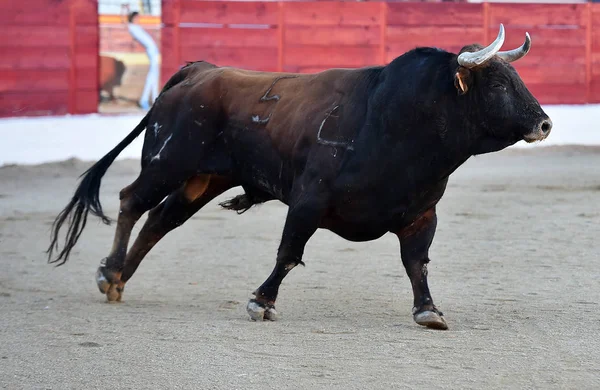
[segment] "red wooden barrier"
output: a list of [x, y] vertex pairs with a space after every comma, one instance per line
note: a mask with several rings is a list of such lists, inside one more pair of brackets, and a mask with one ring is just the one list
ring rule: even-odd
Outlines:
[[224, 66], [235, 66], [249, 69], [297, 72], [313, 72], [332, 67], [357, 67], [387, 63], [403, 53], [417, 46], [436, 46], [456, 53], [464, 44], [477, 43], [487, 44], [497, 35], [499, 22], [506, 26], [506, 50], [521, 45], [526, 31], [532, 36], [533, 48], [529, 55], [515, 65], [525, 82], [543, 104], [561, 103], [570, 104], [600, 102], [600, 4], [505, 4], [378, 2], [234, 2], [187, 0], [163, 0], [163, 82], [187, 61], [205, 60]]
[[98, 45], [97, 2], [93, 0], [29, 0], [27, 1], [0, 1], [0, 53], [0, 117], [32, 115], [59, 115], [69, 113], [91, 113], [97, 111], [98, 95], [97, 75], [98, 69]]
[[587, 41], [587, 71], [588, 93], [588, 102], [592, 102], [596, 103], [600, 102], [600, 4], [590, 4], [588, 22], [593, 27], [588, 30]]

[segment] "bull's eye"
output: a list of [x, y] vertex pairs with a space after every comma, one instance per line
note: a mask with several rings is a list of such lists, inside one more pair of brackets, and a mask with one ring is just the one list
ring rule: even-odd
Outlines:
[[492, 85], [493, 90], [494, 89], [498, 89], [504, 91], [508, 90], [507, 89], [506, 86], [505, 86], [501, 84], [496, 84]]

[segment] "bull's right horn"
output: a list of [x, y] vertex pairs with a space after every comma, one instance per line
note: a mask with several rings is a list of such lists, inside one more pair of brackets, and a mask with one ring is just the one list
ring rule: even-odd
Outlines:
[[467, 68], [472, 68], [483, 64], [492, 58], [500, 49], [504, 42], [505, 32], [503, 24], [500, 24], [499, 32], [497, 38], [487, 47], [476, 52], [465, 52], [460, 54], [457, 59], [459, 64], [460, 65]]
[[497, 54], [498, 56], [508, 62], [513, 62], [525, 56], [529, 51], [531, 47], [531, 39], [528, 33], [526, 32], [526, 36], [525, 41], [522, 46], [516, 49], [511, 50], [507, 51], [499, 51]]

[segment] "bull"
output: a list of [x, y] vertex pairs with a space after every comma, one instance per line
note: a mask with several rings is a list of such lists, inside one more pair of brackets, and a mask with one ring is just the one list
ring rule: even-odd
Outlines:
[[[330, 230], [348, 241], [363, 242], [377, 239], [390, 232], [398, 236], [402, 261], [411, 283], [414, 297], [413, 318], [417, 324], [436, 329], [448, 329], [443, 314], [435, 305], [428, 287], [428, 254], [437, 226], [436, 205], [444, 194], [449, 176], [472, 156], [499, 151], [522, 140], [529, 142], [545, 140], [553, 124], [510, 63], [526, 56], [532, 44], [528, 33], [521, 48], [500, 52], [506, 34], [501, 24], [497, 37], [489, 46], [467, 45], [456, 54], [432, 47], [418, 47], [396, 58], [387, 65], [352, 69], [331, 69], [315, 74], [271, 73], [221, 67], [204, 61], [189, 63], [169, 78], [154, 105], [128, 136], [84, 173], [71, 201], [54, 221], [47, 261], [63, 265], [84, 229], [89, 212], [109, 223], [99, 201], [100, 180], [120, 152], [145, 130], [140, 173], [135, 181], [120, 191], [120, 206], [112, 249], [96, 272], [96, 284], [109, 301], [120, 301], [126, 284], [153, 246], [170, 231], [178, 227], [213, 199], [233, 187], [241, 186], [244, 193], [219, 205], [241, 213], [258, 204], [277, 199], [289, 206], [273, 271], [255, 291], [246, 308], [252, 320], [275, 320], [279, 316], [274, 306], [282, 279], [302, 261], [307, 240], [320, 228]], [[127, 248], [134, 223], [148, 210], [149, 216], [131, 248]], [[60, 229], [66, 221], [69, 227], [62, 250], [58, 245]]]

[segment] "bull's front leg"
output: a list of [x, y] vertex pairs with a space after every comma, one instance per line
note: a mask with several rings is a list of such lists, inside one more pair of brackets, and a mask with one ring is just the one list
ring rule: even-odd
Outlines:
[[436, 308], [430, 293], [427, 281], [428, 272], [427, 267], [430, 260], [428, 256], [429, 248], [434, 238], [437, 222], [435, 207], [425, 212], [412, 224], [396, 233], [399, 238], [401, 247], [401, 256], [407, 274], [410, 279], [413, 291], [414, 297], [413, 317], [416, 323], [434, 329], [440, 329], [444, 330], [449, 329], [443, 317], [443, 313]]
[[287, 274], [299, 264], [305, 265], [302, 261], [305, 245], [317, 229], [324, 212], [328, 197], [316, 189], [312, 191], [305, 191], [297, 196], [295, 201], [290, 203], [277, 256], [275, 267], [270, 275], [260, 287], [253, 292], [255, 298], [251, 299], [247, 306], [247, 311], [253, 321], [269, 320], [273, 321], [278, 319], [278, 314], [275, 308], [275, 303], [281, 283]]

